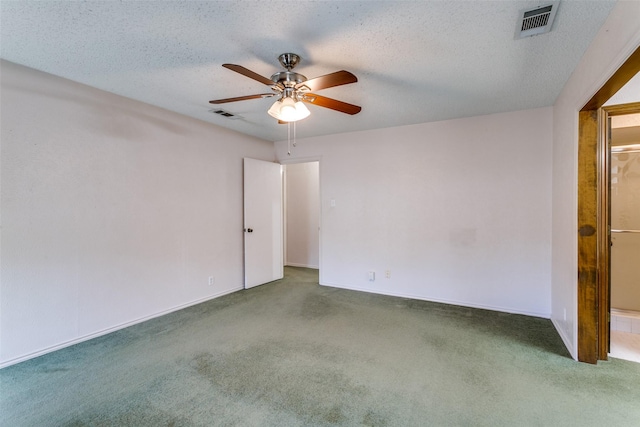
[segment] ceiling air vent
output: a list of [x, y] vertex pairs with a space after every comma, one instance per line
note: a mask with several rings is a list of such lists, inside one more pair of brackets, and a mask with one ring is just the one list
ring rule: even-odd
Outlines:
[[209, 112], [220, 115], [227, 118], [232, 119], [241, 119], [242, 117], [231, 113], [227, 111], [219, 109], [212, 109], [207, 111], [209, 111]]
[[550, 31], [554, 20], [559, 2], [556, 1], [549, 4], [532, 9], [521, 10], [516, 31], [516, 39], [523, 38], [545, 33]]

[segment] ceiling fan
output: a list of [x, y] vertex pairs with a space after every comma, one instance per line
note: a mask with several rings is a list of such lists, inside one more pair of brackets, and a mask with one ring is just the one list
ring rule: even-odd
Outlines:
[[223, 64], [224, 67], [271, 87], [272, 92], [238, 97], [208, 101], [212, 104], [220, 104], [232, 102], [278, 96], [277, 100], [268, 111], [268, 114], [277, 119], [281, 123], [294, 122], [308, 117], [310, 113], [304, 103], [311, 104], [352, 115], [361, 112], [361, 107], [334, 99], [311, 93], [314, 91], [357, 82], [357, 77], [348, 71], [343, 70], [310, 79], [301, 74], [291, 71], [301, 60], [299, 55], [292, 53], [284, 53], [278, 57], [280, 64], [287, 70], [275, 73], [269, 78], [264, 77], [242, 66], [233, 64]]

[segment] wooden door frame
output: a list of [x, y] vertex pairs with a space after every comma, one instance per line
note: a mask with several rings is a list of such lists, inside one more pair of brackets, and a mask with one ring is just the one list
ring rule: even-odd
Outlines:
[[602, 203], [607, 203], [608, 191], [607, 163], [608, 159], [606, 140], [602, 135], [606, 127], [600, 123], [604, 114], [608, 114], [613, 109], [608, 109], [603, 113], [601, 109], [609, 99], [640, 71], [640, 46], [630, 56], [579, 112], [578, 117], [578, 206], [577, 255], [578, 259], [577, 308], [578, 313], [577, 325], [578, 329], [577, 344], [579, 361], [596, 364], [598, 360], [607, 360], [609, 336], [609, 268], [609, 243], [608, 217]]

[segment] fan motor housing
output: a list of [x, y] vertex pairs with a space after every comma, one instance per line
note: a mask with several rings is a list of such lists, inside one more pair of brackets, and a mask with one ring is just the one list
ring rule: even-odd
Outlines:
[[276, 73], [271, 76], [271, 80], [276, 83], [281, 83], [285, 87], [291, 87], [299, 83], [306, 81], [308, 79], [303, 75], [295, 72], [289, 71], [283, 71]]

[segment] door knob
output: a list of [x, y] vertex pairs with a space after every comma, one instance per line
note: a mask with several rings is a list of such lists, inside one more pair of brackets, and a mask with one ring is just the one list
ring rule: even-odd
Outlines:
[[248, 228], [246, 231], [249, 233], [252, 233], [253, 231], [253, 229], [252, 228]]

